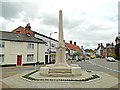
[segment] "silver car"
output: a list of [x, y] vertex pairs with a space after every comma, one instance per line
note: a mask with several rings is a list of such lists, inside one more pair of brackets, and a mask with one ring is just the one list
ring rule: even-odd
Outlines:
[[115, 59], [112, 57], [107, 57], [106, 60], [108, 61], [115, 62]]
[[90, 57], [86, 56], [86, 60], [90, 60]]

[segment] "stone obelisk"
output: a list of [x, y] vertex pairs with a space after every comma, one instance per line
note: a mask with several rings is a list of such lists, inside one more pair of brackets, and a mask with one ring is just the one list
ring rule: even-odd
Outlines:
[[59, 13], [59, 41], [56, 48], [56, 61], [54, 66], [57, 67], [69, 67], [69, 66], [66, 62], [66, 56], [65, 52], [66, 52], [65, 42], [62, 40], [64, 40], [63, 37], [63, 27], [62, 14], [62, 10], [60, 10]]

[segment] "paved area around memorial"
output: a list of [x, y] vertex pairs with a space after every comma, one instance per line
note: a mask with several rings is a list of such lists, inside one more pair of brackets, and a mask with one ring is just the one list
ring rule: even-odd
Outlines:
[[68, 82], [61, 81], [63, 82], [57, 81], [48, 81], [42, 82], [44, 81], [38, 82], [31, 82], [21, 79], [21, 76], [27, 73], [32, 72], [30, 71], [24, 71], [26, 72], [19, 73], [15, 75], [5, 78], [2, 80], [3, 82], [4, 83], [11, 88], [110, 88], [115, 85], [118, 84], [118, 78], [116, 78], [108, 74], [102, 72], [94, 71], [93, 72], [99, 75], [100, 75], [101, 78], [99, 79], [93, 80], [95, 81], [83, 82], [84, 81], [80, 82], [76, 82], [74, 81], [70, 82], [66, 81]]

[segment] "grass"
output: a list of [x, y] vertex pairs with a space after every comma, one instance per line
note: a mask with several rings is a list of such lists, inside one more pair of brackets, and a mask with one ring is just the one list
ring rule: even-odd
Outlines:
[[88, 78], [82, 79], [36, 79], [29, 76], [31, 75], [39, 71], [40, 70], [35, 70], [37, 71], [34, 71], [30, 73], [23, 76], [21, 77], [28, 79], [28, 80], [39, 81], [87, 81], [99, 78], [101, 77], [95, 74]]
[[85, 71], [90, 72], [91, 72], [93, 71], [87, 70]]

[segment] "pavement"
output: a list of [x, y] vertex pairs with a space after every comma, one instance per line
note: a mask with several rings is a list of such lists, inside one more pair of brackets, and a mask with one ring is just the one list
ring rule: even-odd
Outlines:
[[99, 79], [93, 80], [95, 81], [85, 82], [77, 82], [73, 81], [75, 82], [71, 81], [73, 82], [69, 81], [71, 82], [66, 81], [68, 82], [63, 81], [59, 82], [61, 81], [47, 81], [43, 82], [45, 81], [37, 82], [32, 82], [21, 79], [21, 76], [31, 72], [33, 71], [24, 71], [26, 72], [19, 73], [15, 75], [5, 78], [3, 78], [2, 82], [3, 80], [3, 84], [4, 83], [11, 88], [110, 88], [117, 84], [118, 84], [118, 78], [116, 78], [108, 74], [102, 72], [94, 71], [93, 72], [99, 75], [100, 75], [101, 78]]
[[[95, 72], [101, 73], [99, 74], [103, 77], [102, 78], [101, 80], [96, 80], [95, 82], [88, 83], [72, 82], [56, 82], [58, 83], [54, 82], [46, 82], [46, 83], [44, 82], [40, 83], [40, 81], [37, 85], [37, 83], [34, 84], [33, 82], [29, 82], [21, 79], [21, 77], [20, 79], [21, 75], [25, 74], [31, 71], [32, 70], [27, 69], [29, 70], [23, 71], [7, 72], [3, 73], [3, 77], [1, 74], [0, 77], [0, 87], [7, 88], [25, 88], [23, 87], [30, 88], [118, 88], [118, 77], [114, 75], [111, 75], [104, 72], [105, 73], [96, 71]], [[2, 71], [2, 69], [4, 70], [8, 69], [21, 68], [19, 67], [2, 67], [4, 68], [0, 68]], [[67, 63], [70, 64], [72, 63], [70, 62], [74, 63], [77, 61], [75, 60], [68, 60]], [[34, 66], [23, 66], [21, 67], [26, 68], [32, 67]], [[89, 62], [88, 60], [85, 62]], [[82, 61], [83, 63], [86, 61]], [[101, 81], [103, 80], [104, 80], [105, 81]], [[106, 81], [108, 82], [103, 82]], [[44, 64], [43, 66], [45, 66]]]

